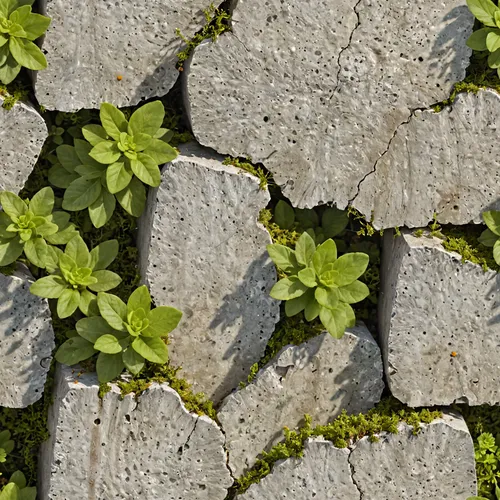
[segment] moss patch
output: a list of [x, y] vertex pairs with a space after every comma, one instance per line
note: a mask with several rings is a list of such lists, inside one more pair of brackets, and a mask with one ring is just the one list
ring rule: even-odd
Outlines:
[[0, 96], [3, 100], [2, 107], [7, 110], [12, 109], [15, 104], [19, 101], [26, 100], [28, 96], [30, 91], [30, 87], [22, 83], [12, 82], [14, 83], [7, 85], [0, 83]]
[[261, 190], [267, 190], [268, 185], [272, 178], [271, 174], [262, 166], [255, 166], [251, 163], [249, 159], [243, 160], [236, 158], [231, 157], [227, 157], [222, 164], [226, 165], [230, 165], [242, 169], [258, 178], [260, 182], [259, 186]]

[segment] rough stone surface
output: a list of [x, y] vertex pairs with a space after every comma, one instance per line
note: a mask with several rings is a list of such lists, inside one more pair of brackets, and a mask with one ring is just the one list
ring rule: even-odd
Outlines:
[[437, 212], [438, 222], [455, 224], [480, 223], [482, 210], [500, 209], [500, 168], [496, 159], [500, 154], [500, 146], [497, 139], [499, 132], [497, 117], [500, 112], [500, 95], [493, 91], [485, 90], [476, 94], [468, 93], [460, 94], [451, 107], [447, 107], [438, 114], [432, 110], [416, 111], [409, 121], [398, 129], [388, 151], [377, 163], [375, 171], [361, 183], [359, 194], [352, 204], [368, 217], [373, 216], [373, 225], [378, 228], [386, 228], [398, 226], [425, 227]]
[[50, 410], [48, 426], [51, 438], [42, 445], [38, 486], [41, 500], [91, 499], [98, 500], [118, 499], [171, 500], [223, 500], [232, 481], [226, 465], [223, 434], [210, 418], [189, 413], [184, 407], [178, 394], [168, 386], [155, 384], [142, 394], [138, 403], [131, 394], [122, 399], [117, 385], [101, 399], [97, 396], [99, 387], [95, 374], [77, 375], [79, 371], [58, 365], [53, 406]]
[[394, 238], [389, 232], [385, 236], [381, 274], [382, 278], [379, 317], [381, 341], [387, 380], [392, 393], [395, 397], [411, 406], [449, 405], [457, 401], [474, 405], [487, 404], [496, 405], [500, 403], [500, 363], [497, 350], [500, 343], [499, 300], [500, 275], [493, 271], [484, 272], [480, 266], [467, 262], [462, 263], [460, 255], [445, 251], [438, 238], [418, 237], [404, 231], [402, 236]]
[[330, 500], [335, 499], [344, 500], [360, 500], [360, 495], [352, 479], [348, 461], [349, 453], [348, 449], [339, 449], [334, 447], [332, 443], [321, 438], [310, 439], [306, 442], [303, 459], [291, 458], [285, 461], [279, 461], [274, 465], [272, 474], [265, 477], [260, 483], [254, 484], [243, 494], [237, 496], [242, 500], [280, 500], [284, 499], [293, 500]]
[[364, 438], [357, 443], [349, 458], [353, 472], [353, 479], [359, 490], [363, 500], [404, 500], [433, 499], [464, 500], [476, 494], [476, 478], [473, 442], [463, 418], [449, 413], [422, 428], [415, 437], [412, 433], [412, 427], [405, 424], [400, 425], [398, 434], [381, 434], [378, 442], [372, 443], [368, 438]]
[[9, 111], [2, 107], [4, 101], [0, 96], [0, 190], [7, 190], [17, 193], [22, 189], [32, 170], [37, 160], [48, 134], [47, 128], [43, 119], [31, 105], [18, 101]]
[[429, 1], [417, 4], [408, 0], [345, 0], [333, 3], [323, 0], [316, 2], [270, 0], [263, 3], [240, 0], [233, 14], [233, 32], [224, 34], [217, 42], [200, 45], [184, 72], [188, 109], [194, 134], [200, 143], [233, 156], [250, 156], [254, 162], [264, 162], [294, 206], [311, 207], [333, 200], [340, 209], [356, 196], [358, 185], [373, 169], [378, 159], [387, 149], [399, 126], [408, 120], [415, 109], [428, 107], [448, 97], [452, 85], [464, 77], [470, 54], [465, 42], [473, 28], [473, 18], [462, 0], [438, 3]]
[[74, 111], [84, 108], [98, 108], [101, 102], [110, 102], [119, 107], [135, 105], [144, 99], [165, 95], [174, 84], [179, 74], [175, 66], [178, 52], [184, 48], [184, 44], [176, 32], [177, 27], [186, 37], [191, 37], [206, 23], [203, 11], [208, 5], [206, 0], [130, 0], [117, 2], [113, 0], [42, 0], [42, 8], [52, 20], [43, 43], [43, 49], [46, 53], [48, 68], [36, 74], [36, 93], [39, 103], [51, 110]]
[[0, 275], [0, 406], [19, 408], [27, 407], [41, 398], [48, 371], [50, 367], [52, 351], [55, 346], [50, 312], [47, 300], [35, 296], [30, 293], [29, 288], [33, 280], [28, 272], [20, 269], [10, 276]]
[[245, 378], [252, 364], [261, 358], [279, 315], [279, 302], [269, 297], [269, 292], [277, 278], [275, 268], [267, 255], [266, 244], [272, 243], [269, 234], [257, 221], [259, 211], [269, 202], [269, 193], [259, 189], [259, 180], [239, 169], [221, 164], [221, 158], [194, 144], [183, 147], [181, 155], [163, 169], [161, 186], [156, 190], [150, 190], [145, 215], [140, 223], [139, 245], [141, 274], [157, 304], [171, 305], [182, 310], [184, 315], [179, 327], [170, 334], [170, 355], [172, 363], [184, 366], [185, 374], [196, 389], [204, 392], [216, 402], [223, 398]]
[[350, 413], [364, 412], [371, 408], [379, 401], [384, 385], [382, 380], [383, 370], [381, 354], [378, 346], [364, 325], [360, 325], [346, 332], [342, 339], [334, 339], [327, 332], [298, 346], [287, 346], [265, 367], [259, 372], [251, 384], [226, 398], [220, 408], [218, 416], [226, 436], [226, 447], [229, 453], [229, 465], [235, 477], [239, 477], [246, 470], [253, 465], [258, 454], [263, 450], [267, 451], [283, 438], [282, 427], [297, 428], [303, 421], [304, 414], [310, 414], [317, 424], [326, 424], [346, 409]]

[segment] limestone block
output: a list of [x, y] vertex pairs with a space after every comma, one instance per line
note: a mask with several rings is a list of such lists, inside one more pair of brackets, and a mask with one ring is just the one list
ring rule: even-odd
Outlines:
[[165, 95], [174, 84], [179, 74], [175, 66], [177, 59], [176, 54], [184, 48], [184, 43], [176, 33], [178, 27], [186, 37], [191, 37], [206, 23], [203, 11], [208, 5], [206, 0], [128, 0], [119, 2], [112, 0], [42, 0], [42, 9], [52, 20], [43, 42], [43, 49], [46, 54], [48, 67], [36, 74], [36, 95], [39, 103], [51, 110], [76, 111], [82, 108], [98, 108], [102, 102], [110, 102], [119, 107], [136, 105], [142, 100]]
[[468, 262], [461, 263], [461, 255], [444, 250], [438, 238], [418, 237], [404, 231], [400, 237], [394, 237], [389, 232], [385, 235], [381, 275], [382, 279], [379, 316], [381, 341], [387, 380], [392, 393], [396, 398], [413, 407], [451, 404], [457, 402], [475, 405], [500, 403], [500, 363], [497, 350], [500, 343], [500, 324], [498, 317], [500, 279], [497, 273], [490, 270], [486, 272], [478, 265]]
[[353, 472], [353, 479], [359, 490], [363, 500], [404, 500], [423, 499], [464, 500], [476, 494], [476, 479], [473, 443], [466, 425], [462, 417], [447, 412], [442, 417], [423, 427], [417, 435], [412, 435], [412, 427], [405, 424], [400, 425], [398, 434], [381, 434], [378, 441], [373, 443], [367, 437], [357, 442], [349, 458]]
[[50, 367], [52, 351], [55, 346], [50, 312], [47, 300], [30, 294], [29, 287], [34, 280], [28, 272], [20, 269], [10, 276], [0, 274], [0, 406], [19, 408], [27, 407], [40, 399], [42, 395], [47, 374]]
[[277, 278], [275, 268], [267, 255], [266, 244], [272, 243], [269, 234], [257, 221], [259, 211], [269, 202], [269, 193], [259, 189], [259, 180], [239, 169], [221, 164], [221, 158], [195, 144], [183, 147], [180, 157], [163, 169], [161, 186], [156, 190], [150, 190], [145, 215], [140, 222], [139, 245], [141, 274], [157, 304], [173, 305], [185, 313], [179, 327], [169, 334], [171, 363], [185, 367], [185, 375], [194, 385], [195, 389], [203, 391], [216, 402], [221, 400], [245, 378], [252, 364], [261, 358], [279, 315], [279, 302], [269, 297], [269, 292]]
[[360, 500], [360, 494], [352, 480], [350, 468], [348, 461], [349, 455], [348, 449], [339, 449], [334, 447], [332, 443], [321, 438], [310, 439], [306, 442], [303, 458], [291, 458], [287, 460], [278, 462], [274, 465], [272, 473], [264, 478], [260, 483], [254, 484], [243, 494], [236, 497], [242, 500], [280, 500], [284, 499], [295, 500], [329, 500], [333, 499], [346, 500]]
[[433, 110], [416, 111], [409, 121], [398, 129], [388, 151], [377, 163], [375, 171], [361, 182], [359, 193], [352, 204], [368, 217], [373, 216], [373, 225], [378, 228], [388, 228], [398, 226], [425, 227], [436, 212], [438, 222], [455, 224], [480, 223], [483, 210], [500, 209], [500, 190], [499, 186], [500, 168], [496, 159], [500, 154], [500, 146], [497, 140], [500, 128], [496, 125], [500, 107], [500, 95], [493, 91], [485, 90], [475, 94], [469, 93], [459, 94], [453, 105], [436, 114]]
[[100, 400], [98, 396], [99, 385], [95, 374], [78, 375], [78, 371], [61, 365], [57, 367], [54, 402], [50, 410], [48, 424], [50, 439], [42, 445], [38, 485], [40, 500], [60, 500], [86, 498], [98, 500], [116, 499], [173, 500], [223, 500], [232, 481], [226, 465], [223, 434], [211, 419], [188, 412], [175, 391], [166, 385], [154, 384], [136, 400], [132, 394], [122, 400], [117, 385]]
[[263, 450], [267, 451], [281, 440], [283, 427], [296, 428], [303, 422], [304, 414], [310, 414], [316, 424], [326, 424], [346, 409], [350, 413], [366, 412], [379, 401], [384, 387], [382, 360], [379, 347], [363, 324], [347, 331], [342, 339], [334, 339], [326, 332], [298, 346], [287, 346], [267, 365], [257, 375], [251, 384], [226, 398], [217, 413], [226, 437], [226, 448], [229, 453], [229, 464], [234, 476], [238, 477], [253, 465], [258, 454]]
[[226, 33], [215, 43], [208, 42], [199, 46], [183, 73], [188, 112], [194, 133], [200, 143], [232, 156], [250, 156], [254, 162], [263, 162], [294, 206], [311, 207], [333, 201], [342, 209], [356, 196], [359, 183], [371, 172], [380, 156], [384, 154], [399, 126], [409, 119], [414, 109], [428, 107], [447, 98], [453, 84], [464, 77], [471, 51], [464, 44], [474, 24], [473, 17], [462, 0], [436, 3], [427, 0], [417, 6], [410, 0], [343, 0], [335, 2], [324, 0], [316, 2], [269, 0], [263, 3], [240, 0], [234, 11], [232, 33]]
[[4, 100], [0, 96], [0, 190], [6, 190], [18, 193], [23, 187], [37, 160], [48, 134], [45, 122], [32, 106], [26, 103], [19, 101], [9, 110], [2, 108]]

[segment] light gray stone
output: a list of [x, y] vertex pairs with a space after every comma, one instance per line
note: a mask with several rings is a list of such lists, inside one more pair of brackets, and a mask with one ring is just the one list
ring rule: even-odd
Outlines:
[[476, 478], [473, 442], [466, 425], [461, 416], [445, 413], [442, 419], [438, 419], [429, 424], [424, 424], [417, 435], [412, 434], [413, 428], [404, 423], [400, 425], [398, 434], [380, 434], [378, 442], [370, 442], [369, 438], [362, 438], [355, 446], [349, 458], [353, 473], [353, 478], [363, 500], [402, 500], [433, 499], [464, 500], [476, 494]]
[[460, 255], [445, 250], [438, 238], [416, 237], [406, 231], [399, 237], [394, 237], [388, 231], [385, 235], [381, 274], [382, 278], [379, 317], [382, 346], [387, 381], [393, 395], [401, 401], [413, 407], [451, 404], [458, 401], [472, 405], [491, 404], [500, 404], [500, 362], [497, 351], [500, 344], [500, 325], [498, 311], [500, 304], [500, 276], [492, 270], [485, 272], [480, 266], [469, 262], [462, 263]]
[[499, 131], [496, 118], [500, 112], [500, 95], [493, 91], [485, 90], [477, 93], [460, 93], [453, 104], [436, 114], [433, 110], [417, 111], [408, 122], [399, 127], [388, 151], [377, 163], [375, 171], [361, 183], [359, 193], [353, 202], [354, 206], [368, 218], [373, 217], [372, 223], [377, 228], [388, 228], [398, 226], [425, 227], [436, 212], [438, 222], [455, 224], [480, 223], [483, 210], [500, 209], [500, 190], [499, 186], [500, 168], [496, 159], [500, 156]]
[[206, 23], [203, 11], [208, 5], [207, 0], [127, 0], [123, 1], [107, 0], [42, 0], [42, 9], [52, 20], [43, 42], [43, 49], [46, 53], [48, 68], [36, 74], [36, 94], [39, 103], [51, 110], [76, 111], [82, 108], [98, 108], [102, 102], [110, 102], [119, 107], [137, 105], [141, 100], [165, 95], [174, 84], [179, 74], [175, 67], [177, 55], [186, 45], [176, 33], [178, 27], [186, 37], [191, 37]]
[[38, 485], [40, 500], [92, 499], [97, 500], [119, 499], [170, 500], [223, 500], [232, 481], [226, 465], [223, 434], [211, 419], [188, 412], [177, 393], [165, 384], [154, 384], [141, 395], [138, 402], [133, 395], [126, 395], [122, 401], [118, 387], [114, 385], [102, 400], [98, 397], [99, 386], [95, 374], [79, 374], [78, 369], [57, 366], [54, 402], [50, 410], [48, 424], [50, 439], [42, 445]]
[[344, 408], [350, 413], [366, 412], [379, 401], [384, 387], [382, 359], [378, 346], [364, 325], [359, 325], [347, 331], [342, 339], [334, 339], [328, 333], [324, 333], [298, 346], [287, 346], [267, 365], [257, 375], [252, 383], [226, 398], [217, 413], [226, 437], [226, 448], [229, 453], [229, 464], [234, 476], [238, 477], [253, 465], [258, 454], [263, 450], [267, 451], [281, 440], [283, 427], [298, 428], [303, 421], [304, 414], [310, 414], [316, 424], [326, 424], [341, 413]]
[[352, 480], [350, 468], [348, 461], [349, 453], [348, 449], [339, 449], [334, 447], [332, 443], [321, 438], [310, 439], [306, 442], [303, 458], [291, 458], [287, 460], [278, 462], [274, 465], [272, 473], [264, 478], [260, 483], [254, 484], [243, 494], [236, 497], [242, 500], [280, 500], [284, 499], [293, 500], [330, 500], [334, 499], [345, 500], [361, 500], [360, 494]]
[[200, 143], [233, 156], [250, 156], [254, 162], [263, 162], [294, 206], [309, 207], [332, 201], [341, 209], [356, 197], [358, 185], [373, 169], [378, 159], [387, 149], [399, 126], [408, 120], [415, 109], [428, 107], [448, 97], [453, 83], [464, 78], [471, 51], [464, 44], [473, 27], [473, 17], [462, 0], [439, 3], [428, 1], [416, 5], [409, 0], [344, 0], [334, 3], [323, 0], [316, 2], [270, 0], [263, 3], [240, 0], [233, 13], [233, 32], [222, 35], [217, 42], [199, 45], [184, 72], [188, 113], [194, 133]]
[[23, 187], [31, 172], [37, 160], [43, 145], [48, 135], [48, 131], [45, 122], [32, 106], [18, 100], [10, 110], [2, 108], [4, 101], [0, 96], [0, 191], [4, 190], [11, 191], [17, 194]]
[[20, 269], [10, 276], [0, 275], [0, 406], [19, 408], [24, 408], [38, 401], [42, 396], [47, 374], [50, 368], [52, 352], [55, 346], [50, 312], [47, 300], [31, 294], [29, 288], [33, 280], [27, 271]]
[[245, 378], [252, 364], [260, 359], [279, 318], [279, 302], [269, 297], [269, 292], [276, 281], [276, 271], [267, 254], [266, 247], [271, 241], [269, 234], [257, 220], [259, 212], [269, 201], [269, 192], [259, 189], [259, 180], [240, 169], [222, 165], [222, 158], [194, 144], [183, 147], [179, 157], [163, 169], [161, 186], [156, 190], [150, 190], [145, 215], [140, 222], [139, 246], [141, 274], [157, 304], [171, 305], [183, 311], [184, 315], [179, 327], [170, 334], [170, 357], [172, 364], [184, 366], [185, 375], [197, 390], [201, 390], [216, 402], [221, 400]]

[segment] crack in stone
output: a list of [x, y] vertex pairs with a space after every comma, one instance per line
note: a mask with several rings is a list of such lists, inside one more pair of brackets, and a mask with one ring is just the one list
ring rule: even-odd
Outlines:
[[350, 469], [351, 473], [350, 475], [353, 483], [359, 493], [359, 500], [363, 500], [364, 496], [364, 495], [362, 491], [354, 478], [355, 469], [353, 464], [350, 461], [352, 453], [355, 450], [351, 449], [349, 451], [348, 462]]
[[195, 421], [195, 423], [192, 430], [189, 435], [187, 439], [182, 448], [184, 449], [187, 445], [188, 446], [192, 436], [196, 429], [197, 425], [199, 421], [199, 419], [198, 417]]

